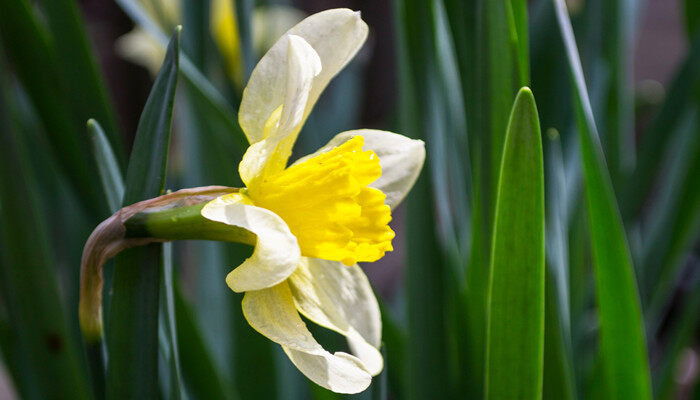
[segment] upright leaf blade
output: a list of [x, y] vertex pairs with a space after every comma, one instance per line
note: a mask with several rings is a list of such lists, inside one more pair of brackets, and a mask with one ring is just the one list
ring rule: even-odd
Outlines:
[[215, 364], [210, 353], [205, 344], [191, 309], [183, 297], [179, 286], [174, 284], [174, 295], [179, 354], [180, 352], [183, 378], [193, 398], [198, 399], [214, 399], [233, 400], [237, 398], [222, 378], [220, 372], [215, 368]]
[[485, 391], [485, 399], [540, 399], [542, 391], [542, 381], [544, 330], [544, 178], [542, 146], [539, 123], [534, 97], [529, 89], [523, 87], [517, 95], [511, 114], [503, 151], [495, 216], [488, 309], [487, 345]]
[[0, 34], [16, 72], [29, 95], [40, 119], [55, 155], [70, 182], [77, 190], [85, 208], [89, 209], [95, 219], [104, 217], [107, 210], [94, 166], [91, 160], [88, 141], [84, 140], [84, 121], [77, 123], [71, 116], [70, 102], [66, 99], [60, 85], [60, 76], [56, 67], [57, 57], [47, 35], [32, 9], [31, 4], [25, 0], [10, 0], [0, 2]]
[[51, 44], [55, 48], [58, 62], [57, 67], [62, 79], [65, 89], [66, 100], [70, 106], [78, 127], [90, 118], [95, 118], [103, 123], [107, 128], [106, 136], [114, 152], [119, 165], [123, 167], [125, 160], [124, 150], [113, 109], [94, 59], [90, 45], [86, 36], [84, 24], [75, 0], [42, 0], [41, 4], [46, 16], [52, 40]]
[[[406, 281], [408, 316], [408, 341], [416, 344], [408, 354], [407, 361], [408, 382], [406, 395], [409, 399], [440, 398], [448, 397], [450, 392], [450, 374], [446, 370], [448, 364], [447, 321], [446, 315], [448, 292], [446, 283], [449, 269], [437, 238], [437, 222], [434, 216], [435, 202], [433, 195], [433, 173], [442, 174], [446, 172], [434, 167], [429, 155], [423, 170], [407, 199], [407, 246]], [[444, 121], [440, 120], [440, 110], [435, 101], [441, 100], [437, 82], [439, 78], [435, 64], [437, 53], [432, 42], [434, 31], [434, 9], [431, 2], [412, 0], [396, 0], [395, 5], [399, 42], [401, 104], [402, 131], [409, 136], [426, 140], [430, 143], [435, 138], [429, 132]], [[441, 374], [425, 373], [436, 369], [446, 372]]]
[[[0, 255], [0, 295], [12, 322], [7, 337], [13, 341], [3, 340], [3, 346], [13, 343], [12, 358], [22, 365], [23, 371], [28, 371], [20, 385], [23, 394], [32, 393], [38, 398], [55, 399], [92, 399], [85, 372], [81, 367], [76, 344], [69, 334], [64, 312], [61, 307], [61, 302], [45, 220], [42, 215], [37, 194], [36, 177], [31, 170], [28, 148], [16, 134], [6, 100], [6, 81], [4, 74], [0, 84], [0, 141], [0, 215], [2, 235], [2, 251]], [[23, 386], [30, 380], [33, 387], [27, 390]]]
[[[153, 244], [147, 246], [126, 250], [115, 259], [114, 293], [111, 307], [108, 340], [110, 357], [107, 375], [107, 399], [157, 398], [158, 356], [158, 310], [161, 245]], [[179, 42], [180, 28], [177, 28], [171, 39], [165, 59], [145, 106], [138, 127], [127, 174], [124, 204], [128, 205], [142, 200], [160, 195], [164, 187], [173, 106], [179, 68]]]
[[123, 199], [124, 193], [124, 183], [121, 171], [114, 152], [100, 124], [94, 118], [87, 121], [87, 128], [92, 140], [93, 150], [107, 201], [111, 211], [115, 212], [119, 209]]
[[591, 240], [594, 260], [600, 330], [601, 354], [607, 386], [613, 399], [651, 399], [651, 389], [648, 364], [639, 297], [631, 258], [623, 226], [599, 139], [571, 26], [564, 1], [554, 0], [560, 31], [566, 48], [574, 89], [575, 104], [583, 165]]

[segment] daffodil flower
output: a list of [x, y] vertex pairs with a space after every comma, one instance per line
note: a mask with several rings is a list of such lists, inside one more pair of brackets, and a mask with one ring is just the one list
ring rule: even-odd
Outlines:
[[[98, 227], [86, 244], [81, 285], [87, 298], [98, 295], [94, 277], [99, 265], [122, 248], [151, 241], [190, 238], [230, 240], [253, 244], [253, 254], [226, 276], [226, 283], [234, 292], [245, 292], [242, 307], [245, 318], [255, 330], [280, 345], [297, 368], [318, 385], [339, 393], [357, 393], [367, 389], [373, 376], [382, 371], [380, 310], [369, 281], [357, 263], [376, 261], [392, 250], [391, 209], [398, 205], [410, 189], [421, 171], [425, 156], [424, 143], [390, 132], [365, 129], [340, 133], [321, 149], [287, 166], [294, 144], [305, 121], [326, 85], [355, 55], [366, 39], [369, 30], [358, 13], [347, 9], [333, 9], [310, 16], [289, 30], [262, 58], [254, 70], [244, 91], [239, 111], [239, 122], [250, 144], [239, 166], [239, 173], [246, 187], [242, 189], [214, 187], [181, 191], [126, 208]], [[330, 353], [317, 343], [299, 315], [346, 336], [351, 354], [342, 352]], [[176, 218], [158, 218], [141, 212], [172, 203], [173, 199], [188, 199], [194, 206]], [[89, 330], [99, 312], [90, 301], [83, 302], [81, 291], [81, 323]], [[138, 238], [124, 234], [133, 224], [146, 226], [147, 237]], [[140, 224], [139, 214], [149, 222]]]
[[[220, 197], [204, 206], [201, 213], [205, 218], [246, 229], [257, 235], [257, 241], [253, 256], [228, 274], [226, 281], [231, 290], [244, 293], [243, 314], [254, 329], [280, 345], [299, 370], [316, 383], [335, 392], [352, 393], [364, 390], [370, 384], [370, 376], [378, 374], [383, 366], [380, 352], [381, 324], [378, 305], [368, 281], [356, 262], [378, 260], [391, 248], [394, 233], [388, 225], [391, 218], [390, 208], [400, 202], [415, 181], [424, 161], [424, 143], [392, 133], [374, 130], [358, 130], [339, 134], [327, 146], [287, 167], [292, 148], [305, 120], [327, 84], [353, 57], [365, 41], [369, 30], [358, 14], [344, 8], [315, 14], [293, 28], [269, 50], [256, 67], [244, 92], [239, 114], [239, 122], [251, 144], [238, 169], [247, 189]], [[312, 321], [346, 336], [353, 355], [327, 352], [313, 338], [298, 313]]]

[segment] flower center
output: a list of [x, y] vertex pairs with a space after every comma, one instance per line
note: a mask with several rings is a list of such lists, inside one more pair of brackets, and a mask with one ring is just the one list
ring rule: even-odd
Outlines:
[[293, 165], [279, 173], [264, 177], [249, 187], [247, 193], [256, 206], [266, 208], [274, 212], [284, 220], [298, 240], [303, 256], [339, 261], [349, 266], [359, 261], [375, 261], [383, 257], [385, 252], [393, 250], [391, 242], [395, 234], [388, 225], [391, 218], [390, 208], [384, 203], [386, 195], [379, 190], [368, 186], [382, 175], [379, 159], [373, 151], [363, 151], [364, 138], [356, 136], [343, 144], [330, 150]]

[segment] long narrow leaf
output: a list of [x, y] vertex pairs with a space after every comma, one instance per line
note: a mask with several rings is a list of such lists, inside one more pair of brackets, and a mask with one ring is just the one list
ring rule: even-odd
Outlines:
[[40, 2], [45, 13], [52, 39], [51, 43], [56, 52], [59, 70], [65, 90], [66, 101], [70, 104], [74, 116], [77, 120], [77, 124], [82, 125], [90, 118], [95, 118], [103, 123], [107, 128], [106, 136], [115, 154], [119, 165], [123, 168], [125, 161], [124, 147], [121, 141], [113, 108], [106, 91], [85, 33], [85, 28], [75, 0], [44, 0]]
[[176, 327], [176, 318], [174, 294], [174, 275], [172, 255], [173, 251], [171, 242], [163, 244], [162, 267], [162, 282], [163, 290], [162, 295], [160, 316], [163, 318], [159, 322], [161, 331], [165, 332], [166, 342], [165, 346], [167, 350], [168, 360], [167, 366], [170, 385], [169, 384], [170, 399], [180, 400], [186, 397], [182, 382], [180, 360], [178, 345], [178, 339]]
[[[157, 398], [158, 350], [158, 310], [161, 245], [153, 244], [147, 246], [126, 250], [115, 259], [114, 285], [109, 325], [108, 345], [110, 357], [107, 376], [107, 399]], [[127, 174], [124, 204], [128, 205], [144, 199], [160, 195], [164, 188], [174, 98], [178, 75], [179, 57], [179, 40], [180, 28], [177, 28], [171, 39], [165, 59], [145, 106], [139, 124]]]
[[114, 152], [100, 124], [95, 119], [90, 119], [86, 125], [92, 140], [94, 154], [109, 207], [112, 212], [116, 212], [122, 203], [124, 192], [124, 181]]
[[551, 399], [571, 400], [576, 399], [576, 393], [573, 375], [573, 361], [571, 355], [571, 343], [563, 324], [564, 317], [561, 313], [562, 308], [559, 303], [561, 299], [557, 292], [557, 285], [552, 268], [548, 268], [546, 272], [545, 287], [545, 317], [544, 340], [543, 383], [542, 399]]
[[[427, 370], [445, 370], [448, 358], [447, 349], [446, 292], [448, 268], [436, 237], [436, 220], [434, 216], [433, 188], [431, 181], [433, 169], [430, 156], [428, 156], [422, 173], [407, 200], [407, 250], [406, 278], [408, 317], [408, 341], [419, 345], [412, 348], [407, 357], [408, 386], [406, 395], [410, 399], [443, 398], [449, 395], [451, 389], [448, 371], [441, 374], [426, 374]], [[439, 108], [433, 101], [439, 97], [435, 64], [436, 52], [432, 45], [434, 10], [429, 2], [414, 0], [396, 0], [395, 5], [399, 42], [400, 75], [402, 132], [412, 137], [428, 140], [428, 149], [433, 138], [428, 132], [435, 128], [435, 123], [441, 123], [438, 117]]]
[[504, 146], [497, 197], [488, 306], [487, 346], [485, 392], [487, 399], [540, 399], [542, 392], [542, 376], [544, 333], [544, 178], [542, 147], [538, 116], [534, 98], [530, 90], [524, 87], [517, 95], [511, 114]]
[[650, 379], [639, 297], [631, 258], [615, 197], [600, 143], [571, 26], [563, 0], [554, 0], [559, 27], [567, 52], [574, 90], [585, 182], [591, 240], [594, 260], [600, 329], [601, 353], [603, 360], [607, 386], [613, 399], [649, 399], [651, 395]]
[[[23, 394], [30, 392], [36, 394], [37, 398], [54, 399], [88, 399], [92, 397], [85, 372], [80, 366], [76, 343], [69, 334], [65, 314], [61, 307], [61, 301], [49, 244], [48, 234], [37, 195], [36, 177], [31, 170], [29, 147], [16, 134], [8, 107], [6, 80], [3, 76], [0, 89], [0, 198], [0, 216], [3, 241], [0, 266], [0, 293], [12, 323], [9, 340], [16, 348], [6, 349], [17, 355], [16, 359], [28, 373], [20, 383]], [[25, 390], [24, 386], [30, 378], [33, 388]]]
[[69, 103], [60, 86], [60, 76], [56, 68], [57, 56], [50, 46], [48, 37], [33, 12], [30, 4], [25, 0], [10, 0], [0, 2], [0, 34], [16, 72], [29, 95], [40, 119], [57, 160], [68, 176], [70, 182], [77, 190], [84, 207], [91, 211], [94, 219], [103, 218], [107, 213], [107, 209], [94, 165], [90, 157], [89, 142], [85, 140], [84, 121], [78, 123], [72, 118]]
[[209, 351], [206, 347], [198, 326], [190, 308], [183, 297], [179, 286], [174, 284], [174, 294], [179, 353], [182, 360], [182, 371], [184, 380], [193, 398], [202, 400], [213, 399], [232, 400], [237, 398], [225, 382], [216, 368], [214, 361]]

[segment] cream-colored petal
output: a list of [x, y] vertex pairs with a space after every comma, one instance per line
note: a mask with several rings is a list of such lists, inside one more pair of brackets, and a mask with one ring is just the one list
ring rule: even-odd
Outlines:
[[320, 386], [339, 393], [357, 393], [366, 389], [371, 381], [371, 377], [364, 366], [362, 361], [348, 354], [340, 352], [332, 354], [322, 348], [315, 340], [300, 317], [295, 307], [291, 291], [286, 281], [267, 289], [246, 292], [242, 303], [243, 313], [250, 325], [256, 330], [273, 341], [281, 345], [291, 360], [301, 372]]
[[253, 255], [227, 275], [226, 282], [233, 291], [238, 292], [263, 289], [276, 285], [284, 280], [296, 269], [301, 257], [300, 251], [296, 238], [290, 231], [285, 222], [278, 216], [269, 210], [255, 206], [244, 196], [238, 193], [222, 196], [206, 204], [201, 211], [201, 215], [208, 219], [243, 228], [255, 234], [257, 238]]
[[338, 393], [352, 394], [362, 392], [368, 387], [371, 382], [371, 377], [364, 369], [363, 362], [351, 355], [343, 352], [338, 352], [331, 354], [327, 352], [323, 355], [319, 355], [307, 353], [295, 350], [282, 346], [285, 352], [296, 367], [305, 375], [315, 383], [331, 391]]
[[320, 58], [322, 71], [313, 81], [303, 115], [302, 123], [307, 117], [321, 93], [330, 81], [347, 63], [355, 55], [366, 39], [369, 27], [361, 20], [359, 13], [346, 9], [331, 9], [309, 16], [291, 29], [267, 52], [256, 66], [244, 91], [239, 113], [239, 123], [252, 144], [264, 139], [265, 124], [272, 113], [285, 100], [286, 65], [288, 41], [289, 34], [299, 36], [311, 45]]
[[381, 319], [379, 307], [367, 277], [358, 265], [348, 267], [338, 262], [303, 257], [299, 266], [288, 280], [297, 309], [307, 318], [322, 326], [326, 327], [346, 336], [353, 354], [361, 360], [372, 375], [376, 375], [382, 370], [383, 364], [382, 356], [378, 349], [381, 343]]
[[425, 145], [423, 141], [411, 139], [402, 135], [386, 131], [367, 129], [361, 129], [343, 132], [337, 135], [326, 145], [313, 154], [299, 159], [295, 164], [303, 161], [308, 158], [329, 150], [342, 144], [353, 137], [358, 135], [364, 138], [363, 150], [373, 150], [379, 158], [382, 169], [381, 177], [369, 185], [382, 191], [387, 196], [386, 203], [393, 209], [403, 200], [412, 187], [421, 172], [425, 159]]
[[321, 63], [318, 55], [310, 45], [302, 38], [294, 35], [285, 36], [287, 47], [285, 95], [281, 108], [277, 107], [269, 117], [266, 124], [264, 139], [252, 145], [246, 152], [239, 166], [239, 172], [243, 181], [249, 186], [257, 178], [267, 173], [279, 172], [284, 169], [301, 126], [304, 113], [313, 80], [321, 71]]
[[276, 130], [274, 134], [277, 136], [285, 136], [290, 132], [296, 130], [302, 120], [312, 85], [313, 79], [321, 73], [322, 69], [322, 65], [319, 56], [313, 48], [302, 38], [296, 35], [289, 34], [288, 39], [287, 66], [287, 76], [285, 92], [285, 97], [281, 116]]

